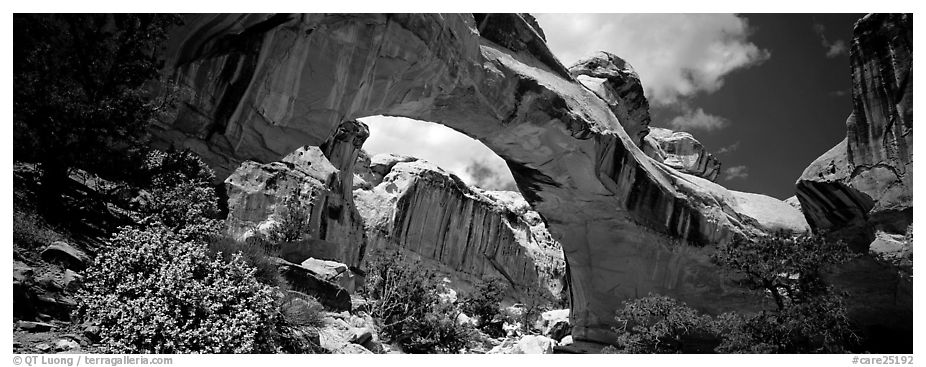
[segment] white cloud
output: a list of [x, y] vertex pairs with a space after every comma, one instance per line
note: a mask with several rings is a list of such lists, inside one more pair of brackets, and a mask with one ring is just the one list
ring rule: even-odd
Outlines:
[[724, 175], [724, 180], [728, 181], [736, 179], [746, 179], [749, 175], [748, 171], [748, 167], [744, 165], [740, 165], [727, 168], [723, 171]]
[[737, 141], [727, 146], [722, 147], [715, 153], [716, 155], [728, 153], [732, 153], [738, 149], [740, 145], [740, 141]]
[[826, 55], [827, 58], [832, 58], [847, 52], [847, 46], [844, 40], [840, 39], [833, 42], [830, 42], [825, 35], [825, 26], [819, 23], [814, 23], [813, 28], [814, 32], [820, 37], [821, 41], [821, 45], [827, 50]]
[[748, 40], [750, 31], [746, 19], [732, 14], [535, 14], [546, 35], [549, 47], [567, 67], [582, 57], [596, 51], [609, 51], [627, 60], [639, 74], [649, 101], [656, 106], [672, 104], [701, 92], [711, 93], [722, 87], [726, 76], [736, 70], [758, 64], [769, 58], [770, 52], [760, 48]]
[[684, 113], [672, 119], [668, 124], [675, 130], [686, 131], [699, 130], [712, 131], [724, 128], [729, 124], [728, 120], [722, 117], [705, 113], [702, 108], [693, 109], [686, 104], [682, 104], [681, 108]]
[[504, 160], [480, 142], [448, 127], [439, 124], [397, 117], [374, 116], [360, 119], [370, 127], [370, 135], [363, 147], [369, 154], [392, 153], [417, 157], [431, 162], [446, 170], [455, 174], [468, 184], [495, 190], [511, 190], [515, 187], [513, 178]]

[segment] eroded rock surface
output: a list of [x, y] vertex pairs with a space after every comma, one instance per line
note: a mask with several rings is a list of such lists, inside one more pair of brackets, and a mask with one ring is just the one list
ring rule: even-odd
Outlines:
[[341, 262], [351, 266], [360, 266], [364, 253], [365, 237], [362, 219], [356, 209], [352, 197], [353, 175], [353, 163], [359, 153], [359, 148], [369, 134], [366, 126], [360, 122], [350, 121], [343, 124], [334, 136], [320, 148], [312, 146], [303, 147], [288, 155], [282, 161], [263, 164], [251, 161], [245, 162], [225, 180], [226, 191], [228, 195], [229, 214], [227, 220], [229, 234], [243, 240], [259, 231], [265, 234], [273, 227], [280, 225], [281, 219], [290, 210], [305, 210], [308, 215], [308, 222], [304, 239], [284, 245], [284, 258], [298, 264], [310, 257]]
[[714, 181], [721, 170], [721, 162], [704, 148], [702, 144], [689, 133], [685, 132], [678, 132], [662, 128], [650, 128], [649, 133], [644, 139], [642, 148], [645, 153], [652, 158], [682, 172], [694, 175]]
[[[303, 145], [319, 146], [337, 133], [340, 122], [373, 115], [402, 116], [444, 124], [479, 140], [506, 160], [525, 200], [545, 218], [554, 239], [563, 245], [572, 297], [571, 318], [575, 340], [614, 343], [613, 313], [624, 300], [652, 292], [672, 296], [709, 312], [759, 307], [729, 282], [709, 259], [712, 246], [731, 240], [735, 234], [751, 235], [765, 232], [732, 192], [706, 179], [686, 174], [649, 157], [637, 147], [643, 137], [630, 127], [646, 125], [638, 114], [613, 111], [611, 103], [579, 83], [548, 49], [536, 23], [518, 14], [396, 14], [208, 15], [188, 15], [184, 26], [171, 34], [166, 70], [189, 94], [177, 115], [162, 122], [154, 132], [161, 142], [189, 148], [201, 154], [221, 176], [235, 170], [242, 161], [273, 162]], [[434, 203], [453, 190], [420, 191], [413, 185], [405, 203]], [[437, 220], [456, 217], [439, 214], [417, 221], [394, 222], [392, 229], [404, 236], [417, 230], [411, 223], [445, 224]], [[256, 187], [276, 173], [270, 172], [246, 176]], [[435, 257], [454, 250], [431, 245]], [[503, 223], [470, 228], [505, 228]], [[266, 169], [255, 164], [252, 173]], [[256, 203], [273, 201], [254, 197]], [[252, 204], [263, 209], [273, 205]]]
[[852, 316], [874, 336], [869, 339], [882, 343], [877, 350], [912, 351], [912, 240], [905, 237], [912, 223], [912, 174], [913, 119], [912, 102], [912, 15], [898, 14], [871, 14], [856, 23], [849, 54], [851, 68], [853, 109], [846, 122], [847, 137], [808, 166], [797, 182], [797, 197], [808, 222], [815, 232], [847, 241], [854, 250], [865, 255], [842, 267], [831, 280], [852, 295], [848, 305]]
[[565, 263], [560, 244], [553, 240], [542, 218], [516, 192], [488, 191], [469, 187], [455, 176], [428, 162], [414, 158], [384, 154], [372, 157], [367, 181], [375, 186], [354, 190], [355, 200], [368, 228], [369, 250], [392, 247], [398, 247], [435, 261], [456, 272], [464, 273], [472, 280], [487, 279], [495, 277], [507, 280], [515, 290], [522, 292], [527, 289], [543, 289], [551, 300], [557, 300], [564, 289]]

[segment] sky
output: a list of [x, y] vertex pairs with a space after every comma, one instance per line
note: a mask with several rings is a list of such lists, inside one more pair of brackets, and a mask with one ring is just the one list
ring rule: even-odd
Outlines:
[[[629, 62], [639, 74], [651, 106], [652, 126], [689, 131], [724, 164], [717, 182], [733, 190], [761, 193], [782, 199], [794, 195], [794, 182], [810, 163], [845, 137], [845, 119], [851, 111], [849, 66], [847, 44], [851, 39], [853, 24], [862, 14], [535, 14], [553, 52], [567, 67], [584, 56], [600, 50], [614, 53]], [[363, 148], [372, 154], [391, 152], [424, 158], [458, 175], [466, 182], [491, 189], [514, 189], [513, 181], [503, 161], [479, 142], [440, 125], [399, 118], [370, 117], [363, 120], [371, 127], [371, 135]]]

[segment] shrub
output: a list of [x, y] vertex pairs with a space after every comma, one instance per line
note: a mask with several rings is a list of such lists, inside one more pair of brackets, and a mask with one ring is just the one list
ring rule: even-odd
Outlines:
[[479, 328], [494, 338], [504, 336], [504, 332], [500, 326], [500, 322], [495, 322], [496, 317], [500, 315], [501, 302], [507, 289], [507, 284], [501, 279], [495, 277], [476, 283], [474, 291], [462, 298], [462, 311], [479, 320]]
[[279, 218], [279, 222], [268, 231], [266, 240], [278, 247], [283, 243], [297, 241], [302, 239], [310, 232], [310, 221], [311, 213], [308, 207], [302, 204], [299, 196], [295, 194], [282, 202], [284, 209]]
[[275, 352], [277, 334], [274, 329], [279, 315], [272, 288], [254, 279], [254, 270], [237, 254], [229, 262], [208, 255], [205, 244], [184, 240], [162, 227], [152, 227], [142, 230], [125, 227], [112, 237], [108, 248], [100, 253], [95, 262], [87, 271], [85, 287], [79, 296], [78, 317], [100, 323], [102, 340], [107, 351], [123, 353], [232, 353]]
[[705, 316], [683, 303], [668, 297], [649, 294], [649, 296], [624, 303], [624, 307], [618, 311], [615, 318], [620, 326], [615, 329], [618, 334], [617, 345], [620, 352], [629, 353], [678, 353], [688, 349], [686, 344], [697, 344], [697, 339], [712, 338], [712, 325], [710, 317]]
[[211, 185], [214, 175], [213, 171], [193, 153], [188, 151], [179, 151], [161, 152], [156, 150], [149, 153], [145, 168], [149, 176], [148, 188], [151, 194], [141, 206], [140, 211], [149, 215], [143, 222], [149, 225], [162, 225], [190, 239], [202, 241], [218, 233], [221, 225], [219, 219], [218, 199]]
[[59, 234], [36, 213], [17, 210], [14, 210], [13, 225], [13, 241], [18, 247], [25, 248], [37, 249], [50, 244], [55, 241], [62, 240], [62, 236]]
[[284, 318], [289, 324], [302, 327], [320, 327], [324, 326], [324, 308], [316, 298], [299, 292], [291, 291], [287, 291], [281, 302], [280, 308]]
[[259, 282], [272, 286], [280, 286], [284, 284], [280, 275], [277, 265], [270, 260], [271, 256], [264, 247], [251, 241], [243, 242], [234, 239], [224, 235], [212, 236], [207, 245], [211, 255], [221, 253], [223, 258], [227, 261], [231, 261], [236, 254], [240, 254], [242, 260], [255, 270], [254, 276]]
[[438, 280], [435, 272], [419, 262], [410, 263], [398, 252], [387, 253], [376, 252], [371, 255], [365, 284], [361, 292], [374, 301], [371, 307], [371, 315], [378, 320], [383, 336], [389, 341], [398, 343], [407, 353], [457, 353], [463, 348], [471, 343], [474, 337], [472, 328], [466, 324], [460, 325], [455, 321], [461, 312], [458, 305], [441, 299], [442, 285]]

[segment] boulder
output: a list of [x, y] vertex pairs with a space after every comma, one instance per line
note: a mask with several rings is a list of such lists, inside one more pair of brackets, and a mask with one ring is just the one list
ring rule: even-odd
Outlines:
[[721, 162], [704, 148], [700, 142], [687, 132], [678, 132], [662, 128], [650, 128], [649, 133], [644, 139], [642, 147], [643, 152], [653, 159], [681, 172], [690, 174], [714, 181], [720, 172], [721, 168]]
[[49, 262], [58, 263], [67, 268], [78, 271], [85, 269], [90, 260], [88, 256], [82, 251], [74, 247], [63, 241], [56, 241], [44, 249], [40, 255], [42, 259]]
[[556, 342], [546, 337], [534, 335], [525, 335], [518, 340], [508, 339], [498, 346], [489, 351], [489, 354], [552, 354]]
[[57, 327], [54, 325], [49, 323], [28, 321], [18, 321], [17, 325], [19, 329], [31, 332], [40, 332], [49, 331]]
[[74, 340], [68, 339], [58, 339], [54, 345], [54, 349], [59, 352], [65, 351], [76, 350], [80, 349], [80, 344]]
[[368, 134], [366, 125], [352, 120], [339, 126], [339, 133], [320, 147], [304, 146], [290, 153], [280, 161], [266, 164], [249, 161], [242, 164], [224, 181], [228, 198], [229, 214], [227, 220], [229, 235], [239, 239], [245, 239], [259, 232], [266, 234], [271, 228], [278, 226], [281, 218], [288, 214], [287, 199], [298, 198], [298, 204], [307, 211], [308, 221], [302, 238], [282, 244], [281, 257], [291, 262], [300, 263], [311, 257], [335, 260], [353, 266], [360, 266], [365, 242], [362, 220], [354, 205], [352, 196], [353, 176], [353, 161], [359, 153], [359, 146]]
[[348, 291], [353, 294], [356, 287], [356, 280], [352, 272], [345, 264], [333, 261], [321, 260], [313, 258], [309, 258], [301, 263], [301, 266], [312, 271], [323, 279], [336, 284]]
[[323, 305], [327, 308], [339, 312], [344, 311], [349, 312], [352, 308], [350, 296], [349, 292], [343, 288], [319, 276], [311, 270], [278, 258], [271, 258], [277, 265], [281, 274], [285, 280], [293, 290], [313, 296]]
[[631, 65], [621, 58], [608, 52], [600, 51], [584, 58], [569, 68], [569, 72], [578, 81], [595, 93], [598, 97], [605, 101], [620, 122], [624, 130], [638, 147], [643, 148], [644, 138], [650, 131], [649, 125], [651, 121], [648, 104], [640, 78]]
[[348, 343], [337, 349], [332, 353], [341, 354], [374, 354], [371, 351], [359, 345], [355, 344]]

